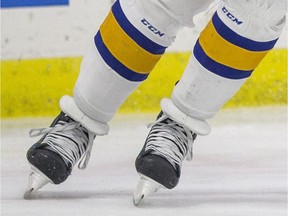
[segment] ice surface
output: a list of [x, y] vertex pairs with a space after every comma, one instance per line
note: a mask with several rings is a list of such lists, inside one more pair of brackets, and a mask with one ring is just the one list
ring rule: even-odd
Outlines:
[[194, 157], [192, 162], [184, 162], [180, 184], [173, 190], [161, 190], [148, 199], [144, 200], [138, 207], [134, 207], [132, 200], [133, 191], [139, 179], [134, 167], [134, 160], [141, 148], [148, 132], [146, 125], [154, 119], [155, 115], [118, 115], [111, 123], [111, 130], [109, 136], [100, 137], [96, 139], [88, 168], [83, 171], [76, 169], [64, 184], [58, 185], [48, 185], [40, 190], [33, 200], [24, 200], [23, 195], [28, 181], [29, 167], [25, 159], [26, 152], [29, 147], [38, 138], [29, 138], [27, 134], [31, 127], [46, 127], [52, 119], [48, 118], [42, 119], [37, 118], [6, 120], [2, 120], [1, 153], [1, 216], [35, 216], [53, 216], [91, 215], [108, 216], [143, 216], [183, 216], [192, 215], [203, 216], [287, 216], [287, 107], [267, 107], [269, 108], [223, 110], [210, 122], [213, 127], [212, 133], [205, 137], [198, 137], [194, 145]]

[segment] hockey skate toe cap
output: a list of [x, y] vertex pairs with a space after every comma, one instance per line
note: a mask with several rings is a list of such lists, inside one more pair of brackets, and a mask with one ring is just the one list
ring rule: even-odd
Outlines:
[[142, 174], [154, 180], [165, 187], [166, 188], [171, 189], [175, 187], [178, 184], [180, 175], [169, 162], [165, 159], [159, 156], [151, 154], [149, 154], [137, 159], [136, 164], [136, 168], [138, 173]]
[[71, 172], [71, 168], [68, 167], [60, 156], [54, 152], [47, 149], [41, 148], [38, 148], [34, 149], [30, 149], [27, 153], [27, 158], [30, 164], [35, 167], [45, 175], [49, 179], [55, 184], [59, 184], [66, 180], [68, 176], [69, 176]]

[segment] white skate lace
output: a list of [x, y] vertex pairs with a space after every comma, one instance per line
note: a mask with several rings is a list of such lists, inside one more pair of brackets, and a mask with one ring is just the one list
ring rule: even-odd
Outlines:
[[[29, 134], [32, 138], [41, 135], [47, 135], [41, 143], [47, 144], [51, 149], [53, 151], [57, 153], [62, 157], [66, 164], [71, 164], [73, 168], [74, 166], [80, 158], [78, 166], [79, 169], [85, 169], [89, 161], [95, 135], [88, 131], [77, 122], [68, 122], [60, 120], [54, 127], [33, 129], [30, 130]], [[88, 137], [87, 137], [85, 133], [88, 133]]]
[[192, 160], [193, 154], [193, 144], [194, 140], [193, 135], [194, 133], [190, 131], [187, 127], [178, 124], [172, 120], [164, 114], [154, 123], [147, 125], [152, 128], [147, 138], [145, 150], [153, 150], [153, 154], [161, 156], [167, 159], [172, 165], [176, 169], [178, 165], [181, 169], [182, 163], [186, 156], [186, 160]]

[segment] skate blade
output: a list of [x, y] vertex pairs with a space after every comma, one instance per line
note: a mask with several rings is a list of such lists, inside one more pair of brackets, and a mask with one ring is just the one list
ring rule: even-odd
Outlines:
[[26, 190], [24, 194], [24, 199], [28, 199], [32, 198], [36, 191], [48, 183], [51, 182], [43, 173], [33, 166], [31, 166], [31, 172], [29, 176], [28, 185]]
[[136, 207], [144, 198], [145, 198], [156, 192], [161, 188], [165, 188], [162, 185], [150, 178], [146, 176], [140, 174], [140, 179], [136, 188], [134, 192], [133, 198], [133, 202]]

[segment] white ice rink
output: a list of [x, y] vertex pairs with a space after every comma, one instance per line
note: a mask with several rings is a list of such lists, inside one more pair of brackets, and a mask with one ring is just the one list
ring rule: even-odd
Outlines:
[[194, 145], [194, 158], [192, 162], [184, 162], [180, 184], [173, 190], [162, 190], [142, 202], [138, 207], [134, 207], [132, 200], [132, 194], [139, 178], [134, 167], [134, 160], [141, 148], [148, 132], [146, 125], [152, 121], [155, 115], [118, 115], [111, 123], [111, 130], [109, 136], [96, 138], [90, 162], [88, 168], [83, 171], [76, 169], [65, 183], [57, 186], [49, 185], [40, 190], [34, 199], [25, 201], [22, 197], [26, 187], [29, 173], [29, 167], [25, 159], [26, 150], [38, 139], [28, 137], [28, 130], [32, 127], [46, 127], [52, 119], [26, 119], [2, 120], [1, 153], [1, 215], [6, 216], [87, 216], [130, 216], [258, 216], [287, 216], [287, 106], [251, 109], [223, 110], [210, 122], [213, 127], [212, 133], [206, 137], [198, 137]]

